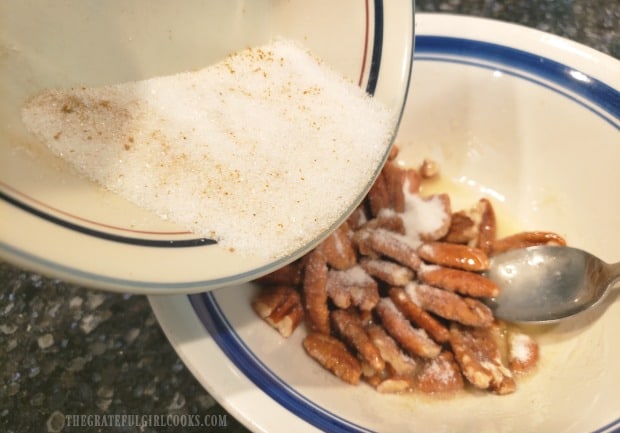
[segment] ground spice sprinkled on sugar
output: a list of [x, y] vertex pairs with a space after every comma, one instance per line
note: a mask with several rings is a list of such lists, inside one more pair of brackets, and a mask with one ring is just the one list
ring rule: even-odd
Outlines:
[[355, 203], [335, 198], [353, 198], [361, 194], [387, 151], [394, 125], [394, 115], [352, 82], [347, 81], [292, 41], [279, 40], [270, 44], [234, 53], [219, 63], [197, 71], [96, 88], [84, 87], [47, 90], [29, 100], [22, 111], [22, 118], [26, 126], [56, 154], [65, 159], [81, 173], [113, 192], [140, 206], [181, 225], [198, 235], [214, 237], [225, 247], [242, 254], [262, 255], [270, 258], [287, 254], [319, 236]]

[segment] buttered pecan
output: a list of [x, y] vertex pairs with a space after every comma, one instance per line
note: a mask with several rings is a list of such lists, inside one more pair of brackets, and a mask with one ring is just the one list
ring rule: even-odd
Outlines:
[[385, 164], [382, 172], [385, 177], [385, 182], [388, 193], [389, 201], [388, 205], [383, 209], [390, 209], [396, 212], [403, 212], [405, 208], [405, 195], [403, 189], [406, 177], [405, 171], [394, 162], [389, 161]]
[[378, 229], [376, 230], [369, 230], [365, 239], [366, 246], [376, 253], [390, 258], [397, 262], [414, 270], [418, 269], [421, 263], [415, 248], [406, 237], [384, 229]]
[[435, 161], [428, 159], [424, 159], [420, 166], [418, 170], [421, 176], [425, 179], [430, 179], [436, 177], [439, 173], [439, 165]]
[[392, 393], [390, 394], [406, 392], [411, 390], [415, 388], [415, 383], [414, 378], [406, 376], [392, 376], [384, 379], [379, 382], [375, 387], [378, 392], [386, 394], [387, 393]]
[[380, 318], [383, 325], [388, 333], [406, 350], [410, 353], [425, 358], [432, 358], [438, 355], [442, 348], [430, 338], [424, 330], [418, 328], [414, 328], [410, 323], [389, 298], [382, 298], [376, 306], [376, 311]]
[[449, 337], [449, 331], [445, 326], [414, 302], [404, 289], [398, 288], [392, 288], [389, 292], [390, 297], [396, 306], [403, 314], [406, 318], [427, 332], [436, 342], [441, 343], [448, 341]]
[[510, 369], [516, 373], [525, 373], [534, 369], [538, 363], [539, 357], [539, 347], [536, 341], [530, 336], [520, 332], [510, 331], [508, 335], [508, 357]]
[[358, 206], [346, 220], [348, 226], [350, 230], [355, 231], [359, 229], [368, 222], [368, 217], [364, 208], [363, 204]]
[[451, 243], [466, 244], [472, 247], [479, 248], [487, 254], [491, 254], [493, 244], [496, 239], [497, 224], [494, 209], [489, 199], [483, 198], [477, 202], [475, 206], [469, 209], [456, 212], [452, 214], [451, 225], [443, 241]]
[[419, 232], [418, 234], [421, 240], [427, 242], [436, 241], [444, 237], [449, 232], [451, 224], [451, 202], [449, 196], [446, 194], [433, 194], [422, 199], [423, 202], [432, 202], [439, 205], [442, 210], [441, 214], [438, 212], [434, 219], [436, 224], [433, 225], [432, 229], [420, 227], [418, 228]]
[[300, 284], [302, 277], [302, 266], [301, 259], [290, 264], [284, 266], [276, 270], [257, 279], [256, 282], [262, 285], [283, 284], [294, 286]]
[[520, 248], [524, 248], [532, 246], [545, 245], [551, 245], [566, 246], [566, 240], [557, 233], [540, 231], [530, 231], [528, 232], [522, 232], [499, 239], [498, 239], [493, 243], [492, 254], [498, 254], [510, 250]]
[[252, 306], [258, 315], [285, 337], [289, 337], [303, 319], [303, 309], [299, 294], [294, 288], [288, 285], [278, 285], [263, 287], [252, 301]]
[[383, 360], [390, 365], [390, 366], [398, 376], [412, 376], [416, 370], [416, 361], [402, 351], [396, 342], [382, 327], [375, 324], [368, 325], [367, 331], [370, 338], [378, 349]]
[[450, 345], [463, 374], [471, 384], [480, 389], [488, 389], [499, 394], [505, 394], [513, 392], [516, 388], [516, 384], [509, 369], [502, 364], [501, 355], [491, 328], [476, 328], [464, 327], [453, 323], [450, 329], [451, 336]]
[[414, 276], [414, 272], [410, 268], [402, 266], [391, 261], [376, 259], [362, 259], [360, 262], [361, 267], [370, 275], [393, 286], [403, 286], [410, 282]]
[[327, 280], [326, 287], [327, 293], [337, 307], [346, 309], [352, 306], [356, 306], [362, 310], [370, 310], [375, 306], [379, 299], [378, 284], [359, 264], [349, 269], [340, 271], [336, 270], [329, 270]]
[[388, 188], [387, 180], [384, 172], [382, 171], [378, 176], [367, 194], [366, 200], [372, 217], [376, 216], [382, 209], [391, 208], [391, 194]]
[[357, 260], [355, 249], [352, 241], [349, 236], [349, 228], [346, 222], [341, 225], [318, 246], [324, 256], [328, 265], [335, 269], [344, 270], [352, 267], [356, 264]]
[[392, 210], [382, 210], [376, 217], [368, 221], [359, 228], [368, 230], [379, 229], [385, 229], [397, 233], [405, 235], [405, 230], [404, 223], [401, 216], [397, 213]]
[[329, 335], [315, 332], [311, 332], [303, 339], [303, 346], [308, 354], [325, 368], [344, 381], [355, 385], [359, 382], [362, 372], [361, 365], [357, 358], [349, 352], [345, 345], [339, 340]]
[[488, 256], [483, 250], [460, 244], [453, 244], [445, 242], [429, 242], [422, 245], [417, 249], [417, 253], [421, 259], [434, 264], [470, 271], [484, 271], [488, 269], [490, 265], [490, 261]]
[[396, 159], [398, 156], [400, 152], [400, 149], [398, 145], [394, 143], [390, 149], [387, 159], [388, 161], [392, 161]]
[[478, 201], [477, 207], [480, 217], [478, 228], [478, 233], [475, 245], [474, 246], [482, 250], [487, 254], [491, 254], [496, 239], [497, 225], [494, 209], [490, 201], [485, 198], [483, 198]]
[[359, 318], [355, 315], [345, 310], [336, 310], [331, 313], [331, 316], [335, 331], [356, 350], [362, 360], [366, 362], [369, 366], [377, 372], [381, 372], [385, 368], [385, 364], [380, 352], [369, 337]]
[[411, 283], [404, 288], [414, 302], [423, 308], [445, 319], [450, 320], [467, 325], [477, 327], [485, 327], [489, 326], [493, 323], [494, 319], [492, 312], [486, 305], [475, 299], [461, 296], [452, 292], [437, 288], [425, 284]]
[[463, 211], [453, 212], [451, 219], [451, 224], [447, 234], [444, 238], [443, 241], [451, 243], [468, 244], [477, 237], [477, 227], [475, 221]]
[[499, 288], [494, 282], [480, 274], [457, 269], [438, 266], [422, 266], [418, 271], [418, 277], [423, 283], [468, 296], [493, 298], [499, 295]]
[[427, 360], [425, 360], [416, 378], [417, 385], [417, 389], [425, 393], [442, 393], [456, 391], [464, 388], [464, 382], [459, 365], [456, 362], [452, 353], [444, 350], [437, 357]]
[[420, 173], [416, 169], [408, 168], [404, 168], [405, 175], [404, 184], [404, 188], [408, 193], [412, 194], [416, 194], [420, 192], [421, 186], [421, 181], [422, 179]]
[[305, 314], [309, 328], [314, 331], [326, 334], [330, 332], [328, 301], [327, 285], [328, 273], [328, 267], [323, 253], [319, 250], [315, 249], [306, 256], [303, 283], [303, 298]]

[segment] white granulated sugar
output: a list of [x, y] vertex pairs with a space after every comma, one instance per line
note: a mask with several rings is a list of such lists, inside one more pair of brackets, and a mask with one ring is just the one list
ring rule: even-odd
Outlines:
[[420, 239], [419, 234], [414, 232], [407, 232], [405, 235], [394, 232], [389, 232], [388, 230], [384, 230], [389, 233], [394, 233], [390, 236], [394, 239], [398, 241], [415, 249], [419, 247], [423, 243]]
[[46, 91], [27, 102], [22, 117], [27, 127], [55, 153], [68, 161], [82, 173], [106, 188], [147, 209], [184, 226], [198, 235], [214, 238], [231, 250], [271, 257], [282, 256], [317, 237], [353, 204], [351, 200], [362, 192], [385, 153], [393, 132], [394, 116], [387, 109], [357, 86], [339, 76], [294, 42], [280, 40], [262, 47], [248, 49], [232, 55], [221, 62], [197, 71], [96, 88], [77, 88]]
[[413, 194], [405, 192], [405, 210], [402, 215], [406, 233], [413, 235], [423, 233], [432, 233], [441, 228], [447, 217], [444, 206], [439, 196], [435, 196], [427, 198], [423, 198], [417, 194]]
[[418, 272], [419, 274], [423, 274], [427, 272], [431, 272], [434, 271], [441, 269], [441, 266], [433, 264], [423, 263], [419, 266]]
[[397, 213], [394, 209], [387, 207], [385, 207], [380, 209], [377, 215], [377, 218], [388, 218], [400, 215], [401, 214]]
[[402, 313], [390, 298], [385, 297], [380, 299], [379, 303], [383, 304], [384, 306], [392, 312], [398, 317], [404, 319], [405, 319], [404, 315]]
[[348, 269], [340, 271], [331, 271], [338, 273], [338, 277], [343, 285], [351, 287], [356, 286], [363, 287], [374, 281], [360, 265], [356, 265]]
[[391, 266], [386, 266], [385, 265], [384, 270], [392, 273], [395, 279], [401, 281], [406, 280], [411, 278], [410, 275], [410, 269], [403, 267], [399, 267], [395, 269]]
[[[418, 233], [409, 234], [411, 233], [402, 234], [383, 228], [378, 228], [373, 231], [372, 236], [378, 238], [382, 243], [401, 244], [406, 245], [414, 249], [419, 247], [421, 245], [421, 241], [417, 234]], [[366, 233], [363, 233], [362, 239], [366, 238]]]
[[518, 361], [524, 362], [528, 362], [533, 355], [531, 347], [533, 343], [531, 338], [527, 335], [519, 333], [514, 333], [510, 335], [510, 357]]
[[430, 360], [426, 368], [425, 372], [436, 380], [443, 384], [447, 384], [456, 379], [456, 374], [452, 369], [448, 361], [441, 357], [437, 357]]
[[405, 291], [409, 297], [412, 302], [419, 306], [420, 306], [420, 302], [417, 291], [418, 285], [417, 283], [411, 282], [405, 286]]

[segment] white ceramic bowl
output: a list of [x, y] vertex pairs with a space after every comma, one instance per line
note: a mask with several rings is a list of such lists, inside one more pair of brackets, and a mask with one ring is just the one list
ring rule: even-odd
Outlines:
[[[416, 165], [425, 156], [438, 160], [445, 182], [437, 188], [451, 193], [455, 208], [472, 205], [480, 196], [489, 197], [495, 204], [501, 230], [554, 230], [565, 236], [570, 244], [586, 249], [611, 262], [620, 260], [620, 203], [617, 196], [620, 176], [620, 61], [562, 38], [514, 25], [466, 17], [416, 14], [416, 50], [410, 95], [397, 139], [405, 162]], [[556, 326], [537, 330], [542, 354], [538, 372], [519, 382], [517, 392], [504, 396], [474, 394], [448, 399], [423, 398], [415, 395], [381, 395], [365, 384], [353, 387], [340, 381], [308, 357], [302, 348], [303, 326], [286, 340], [258, 318], [249, 305], [255, 288], [249, 284], [199, 295], [150, 298], [156, 314], [169, 339], [190, 370], [214, 397], [253, 432], [327, 432], [506, 433], [556, 432], [575, 433], [620, 431], [620, 347], [617, 336], [620, 329], [620, 303], [618, 292], [597, 309]]]
[[[303, 254], [345, 218], [344, 214], [323, 234], [291, 254], [273, 260], [262, 257], [234, 255], [219, 245], [205, 242], [176, 225], [166, 222], [75, 175], [65, 165], [32, 141], [22, 125], [19, 114], [25, 98], [47, 87], [93, 86], [131, 81], [196, 69], [215, 63], [234, 51], [267, 43], [273, 36], [295, 39], [342, 74], [357, 83], [398, 115], [402, 114], [410, 77], [413, 46], [413, 4], [411, 0], [384, 1], [251, 1], [196, 0], [154, 3], [147, 0], [102, 2], [74, 0], [48, 7], [41, 2], [3, 2], [0, 6], [0, 75], [3, 81], [0, 108], [0, 257], [33, 270], [89, 286], [119, 291], [147, 293], [196, 292], [247, 280], [269, 271]], [[372, 179], [360, 186], [359, 202], [370, 186]]]

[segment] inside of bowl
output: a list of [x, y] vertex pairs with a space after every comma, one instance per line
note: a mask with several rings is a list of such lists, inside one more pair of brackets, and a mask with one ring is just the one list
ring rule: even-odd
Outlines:
[[[587, 248], [606, 258], [618, 261], [620, 235], [615, 229], [620, 205], [609, 197], [602, 185], [620, 184], [620, 175], [611, 168], [620, 158], [616, 128], [599, 115], [561, 93], [511, 74], [495, 74], [487, 68], [435, 60], [416, 63], [412, 89], [397, 142], [402, 164], [416, 166], [426, 157], [439, 163], [442, 180], [424, 190], [449, 193], [455, 210], [469, 208], [479, 197], [488, 197], [496, 208], [501, 236], [523, 230], [550, 230], [565, 235], [570, 244]], [[523, 328], [540, 343], [542, 361], [531, 375], [519, 378], [516, 392], [502, 396], [471, 391], [455, 396], [425, 396], [415, 391], [411, 394], [382, 394], [366, 384], [351, 387], [324, 369], [303, 351], [302, 341], [307, 332], [301, 327], [285, 340], [259, 319], [249, 306], [257, 288], [245, 284], [234, 291], [220, 291], [191, 297], [195, 312], [225, 353], [262, 391], [299, 417], [316, 426], [330, 425], [336, 431], [457, 431], [592, 431], [613, 421], [618, 405], [618, 375], [613, 367], [620, 353], [613, 339], [620, 309], [617, 297], [594, 311], [555, 326]], [[208, 370], [197, 355], [192, 364], [200, 379], [209, 384]], [[591, 153], [581, 142], [593, 130], [598, 138], [596, 153]], [[584, 169], [604, 168], [596, 179], [582, 175]], [[565, 119], [580, 119], [568, 125]]]
[[498, 208], [504, 233], [519, 230], [551, 230], [565, 236], [570, 244], [590, 251], [609, 261], [618, 261], [618, 233], [612, 229], [618, 221], [616, 205], [610, 199], [610, 186], [620, 184], [619, 174], [614, 168], [620, 159], [620, 148], [617, 141], [617, 129], [600, 114], [573, 100], [570, 95], [508, 73], [480, 67], [467, 67], [459, 64], [441, 63], [442, 82], [445, 76], [445, 86], [431, 86], [424, 81], [436, 63], [419, 61], [413, 81], [415, 99], [411, 105], [412, 121], [403, 123], [401, 134], [405, 151], [403, 158], [415, 161], [425, 157], [435, 159], [451, 185], [436, 185], [435, 188], [455, 188], [457, 205], [465, 205], [474, 196], [489, 196]]

